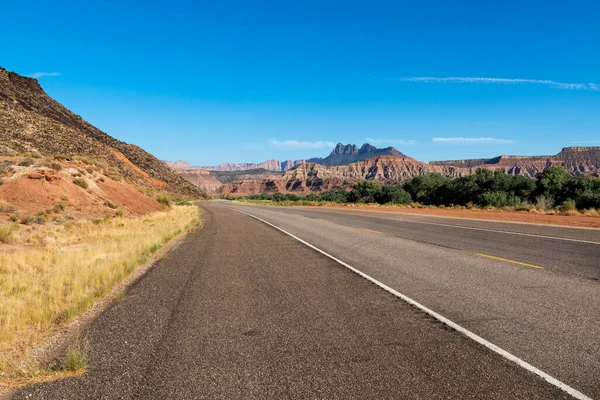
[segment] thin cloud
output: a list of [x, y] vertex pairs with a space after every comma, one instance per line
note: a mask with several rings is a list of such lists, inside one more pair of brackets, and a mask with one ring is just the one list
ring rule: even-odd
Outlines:
[[365, 141], [371, 144], [387, 144], [408, 145], [413, 145], [417, 143], [415, 140], [393, 139], [382, 139], [366, 138]]
[[460, 144], [503, 144], [514, 143], [513, 140], [493, 138], [491, 137], [455, 137], [451, 138], [432, 138], [433, 142], [441, 143]]
[[291, 140], [279, 141], [271, 138], [268, 142], [270, 146], [280, 149], [315, 149], [330, 148], [335, 147], [336, 143], [325, 141], [305, 141]]
[[574, 144], [595, 144], [600, 143], [600, 140], [586, 140], [584, 141], [572, 141], [569, 143]]
[[31, 74], [27, 77], [38, 79], [44, 77], [53, 77], [60, 76], [60, 73], [58, 72], [36, 72]]
[[468, 83], [491, 84], [518, 85], [528, 84], [533, 85], [541, 85], [560, 89], [581, 90], [591, 90], [596, 91], [600, 90], [600, 85], [595, 83], [571, 83], [559, 82], [551, 80], [525, 79], [497, 78], [481, 77], [398, 77], [392, 79], [401, 82], [439, 83]]

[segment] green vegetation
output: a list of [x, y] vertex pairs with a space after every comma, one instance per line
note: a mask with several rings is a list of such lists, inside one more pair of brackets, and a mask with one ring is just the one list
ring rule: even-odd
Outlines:
[[74, 179], [73, 182], [74, 184], [79, 186], [83, 188], [83, 189], [87, 189], [88, 188], [88, 184], [86, 180], [81, 178], [76, 178], [78, 179]]
[[243, 197], [248, 200], [271, 201], [277, 203], [319, 202], [367, 204], [371, 203], [384, 204], [409, 204], [416, 203], [427, 206], [457, 206], [471, 208], [475, 206], [481, 208], [538, 209], [547, 211], [555, 209], [560, 212], [568, 214], [580, 210], [600, 208], [600, 179], [582, 176], [573, 178], [566, 170], [558, 166], [549, 167], [534, 180], [518, 175], [509, 175], [502, 172], [485, 169], [478, 169], [475, 174], [451, 179], [437, 173], [430, 173], [418, 176], [400, 185], [384, 186], [376, 182], [368, 181], [355, 184], [351, 190], [334, 190], [300, 196], [293, 194], [262, 194]]

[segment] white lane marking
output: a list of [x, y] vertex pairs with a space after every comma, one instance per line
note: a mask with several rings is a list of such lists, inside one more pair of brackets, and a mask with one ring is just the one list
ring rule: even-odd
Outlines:
[[579, 400], [592, 400], [591, 398], [537, 368], [523, 360], [488, 341], [443, 316], [379, 281], [366, 274], [337, 258], [283, 229], [265, 220], [253, 215], [239, 210], [234, 210], [240, 213], [246, 215], [262, 222], [276, 229], [318, 252], [340, 264], [355, 273], [397, 297], [426, 313], [434, 318], [505, 358], [515, 363]]
[[[491, 229], [472, 227], [463, 226], [451, 224], [436, 223], [430, 222], [409, 220], [407, 219], [395, 218], [371, 217], [369, 216], [368, 218], [382, 219], [388, 221], [398, 221], [418, 224], [442, 226], [462, 229], [491, 232], [522, 236], [534, 237], [548, 239], [583, 243], [590, 244], [600, 245], [600, 242], [568, 238], [564, 238], [551, 236], [532, 234], [517, 232], [512, 232], [508, 231]], [[325, 211], [332, 214], [343, 215], [348, 215], [348, 213], [341, 212], [337, 212]], [[491, 222], [490, 220], [485, 222]]]

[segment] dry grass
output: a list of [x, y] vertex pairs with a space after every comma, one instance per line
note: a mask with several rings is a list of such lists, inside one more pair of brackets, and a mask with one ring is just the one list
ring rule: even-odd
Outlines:
[[139, 218], [108, 218], [97, 224], [87, 221], [68, 222], [62, 225], [44, 225], [33, 231], [19, 232], [13, 237], [13, 244], [0, 249], [0, 379], [26, 377], [36, 373], [34, 365], [28, 365], [25, 361], [31, 359], [31, 350], [40, 344], [52, 329], [70, 320], [93, 305], [94, 301], [102, 297], [139, 265], [146, 262], [148, 256], [177, 235], [193, 227], [200, 216], [197, 207], [182, 206]]

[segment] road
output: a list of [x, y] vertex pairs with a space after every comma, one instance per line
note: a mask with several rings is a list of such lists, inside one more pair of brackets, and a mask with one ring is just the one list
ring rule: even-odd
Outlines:
[[236, 205], [225, 202], [203, 203], [205, 224], [159, 262], [127, 292], [125, 299], [114, 304], [91, 325], [83, 339], [89, 343], [90, 370], [83, 376], [29, 386], [15, 393], [14, 398], [373, 398], [509, 398], [538, 399], [572, 398], [564, 391], [378, 287], [338, 263], [279, 230], [239, 211], [259, 217], [311, 244], [416, 301], [590, 397], [600, 398], [599, 254], [600, 236], [598, 231], [376, 213], [300, 208], [276, 208]]

